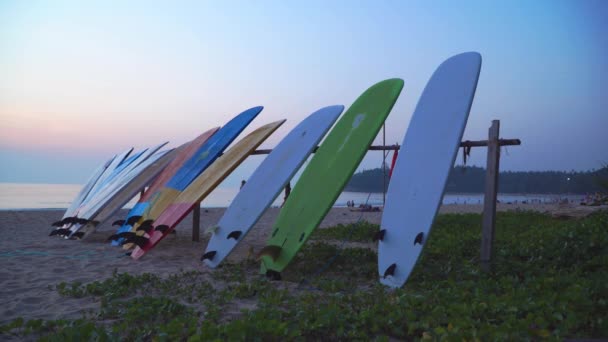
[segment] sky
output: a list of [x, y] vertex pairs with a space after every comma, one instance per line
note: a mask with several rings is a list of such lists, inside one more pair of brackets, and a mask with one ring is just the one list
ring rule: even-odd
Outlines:
[[[608, 163], [608, 99], [605, 88], [608, 71], [608, 3], [604, 1], [234, 1], [22, 1], [3, 0], [0, 7], [0, 182], [82, 183], [97, 166], [115, 154], [131, 147], [139, 149], [168, 140], [173, 147], [187, 141], [208, 129], [223, 124], [247, 108], [259, 105], [266, 107], [241, 136], [264, 124], [284, 118], [288, 120], [261, 148], [271, 148], [307, 115], [327, 105], [342, 104], [348, 107], [368, 87], [386, 78], [402, 78], [406, 84], [386, 123], [386, 144], [401, 143], [423, 87], [441, 62], [458, 53], [477, 50], [483, 59], [477, 90], [463, 140], [484, 140], [492, 120], [501, 120], [501, 138], [520, 138], [523, 145], [503, 148], [500, 170], [590, 170]], [[263, 157], [251, 157], [231, 176], [230, 185], [248, 176]], [[383, 157], [382, 152], [369, 152], [358, 170], [380, 167]], [[485, 166], [486, 149], [473, 149], [469, 165]], [[382, 132], [373, 143], [382, 144]]]

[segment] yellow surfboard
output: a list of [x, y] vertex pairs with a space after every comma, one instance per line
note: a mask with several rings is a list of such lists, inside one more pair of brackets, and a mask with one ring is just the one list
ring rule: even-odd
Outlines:
[[176, 225], [187, 215], [209, 194], [268, 137], [286, 121], [280, 120], [260, 127], [235, 144], [232, 148], [210, 166], [189, 185], [162, 214], [157, 217], [155, 221], [147, 225], [142, 225], [138, 232], [144, 236], [133, 237], [131, 241], [137, 245], [131, 255], [135, 260], [142, 256], [173, 230]]

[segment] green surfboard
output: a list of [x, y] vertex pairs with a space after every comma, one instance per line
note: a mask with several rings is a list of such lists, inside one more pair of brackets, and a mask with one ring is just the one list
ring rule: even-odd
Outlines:
[[325, 216], [360, 163], [396, 101], [403, 87], [403, 79], [390, 79], [375, 84], [363, 93], [342, 116], [320, 146], [301, 176], [284, 205], [274, 225], [266, 247], [262, 249], [258, 255], [261, 261], [261, 271], [271, 277], [279, 277], [281, 272], [293, 258]]

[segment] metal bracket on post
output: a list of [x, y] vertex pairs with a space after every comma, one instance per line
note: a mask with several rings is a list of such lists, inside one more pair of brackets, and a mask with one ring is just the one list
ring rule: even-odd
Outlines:
[[499, 130], [500, 124], [499, 120], [493, 120], [490, 128], [489, 128], [487, 160], [485, 190], [482, 223], [481, 255], [480, 258], [482, 271], [489, 272], [491, 269], [491, 260], [495, 229], [497, 197], [500, 153]]

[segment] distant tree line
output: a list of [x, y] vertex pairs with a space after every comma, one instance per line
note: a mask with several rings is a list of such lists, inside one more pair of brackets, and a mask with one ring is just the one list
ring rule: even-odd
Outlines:
[[[499, 176], [499, 193], [529, 193], [558, 194], [571, 193], [580, 194], [607, 191], [608, 179], [608, 165], [600, 169], [581, 172], [547, 171], [509, 171], [501, 172]], [[446, 192], [453, 193], [483, 193], [485, 181], [485, 168], [473, 166], [469, 167], [455, 166], [450, 173], [446, 187]], [[363, 192], [382, 192], [383, 182], [383, 171], [381, 167], [376, 169], [366, 170], [354, 174], [345, 189], [346, 191]], [[387, 166], [385, 183], [387, 188], [389, 183]]]

